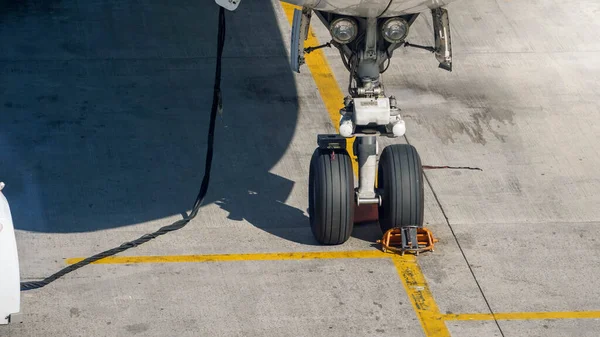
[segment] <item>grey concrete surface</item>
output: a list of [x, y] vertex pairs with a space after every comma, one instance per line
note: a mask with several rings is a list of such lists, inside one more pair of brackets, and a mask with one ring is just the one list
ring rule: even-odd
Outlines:
[[402, 287], [391, 262], [387, 260], [321, 261], [283, 261], [195, 264], [177, 264], [122, 266], [92, 266], [83, 278], [72, 278], [65, 282], [56, 283], [41, 291], [25, 294], [27, 322], [20, 326], [11, 326], [7, 336], [233, 336], [349, 336], [405, 335], [424, 336], [406, 294], [397, 290]]
[[[450, 73], [439, 70], [432, 55], [412, 48], [398, 51], [384, 77], [387, 95], [396, 94], [407, 123], [407, 140], [418, 148], [424, 164], [478, 167], [484, 171], [444, 170], [427, 171], [426, 175], [448, 219], [449, 229], [438, 228], [437, 232], [445, 244], [438, 246], [437, 255], [419, 259], [441, 311], [482, 309], [481, 302], [469, 299], [464, 307], [465, 297], [485, 297], [493, 311], [565, 311], [596, 310], [600, 309], [600, 298], [593, 289], [597, 289], [600, 205], [599, 116], [600, 42], [600, 4], [596, 1], [532, 1], [526, 2], [483, 0], [474, 2], [459, 1], [448, 6], [453, 33], [454, 71]], [[431, 18], [422, 15], [416, 22], [407, 39], [414, 43], [428, 45], [432, 43]], [[575, 335], [580, 333], [578, 323], [584, 328], [594, 324], [583, 321], [573, 321], [559, 327], [542, 330], [549, 335]], [[336, 51], [325, 50], [342, 87], [347, 87], [346, 72]], [[537, 333], [529, 322], [521, 324], [513, 323], [505, 335], [526, 336]], [[467, 292], [469, 281], [460, 281], [461, 272], [469, 275], [468, 264], [483, 291]], [[465, 255], [462, 261], [450, 243], [454, 238], [451, 227]], [[322, 41], [328, 39], [326, 31], [317, 26], [317, 34]]]
[[[440, 239], [436, 252], [418, 258], [441, 313], [490, 312], [525, 311], [599, 310], [597, 225], [600, 221], [598, 117], [600, 66], [600, 4], [596, 1], [545, 1], [461, 0], [450, 5], [455, 61], [454, 73], [439, 71], [433, 55], [417, 50], [399, 50], [384, 78], [387, 92], [398, 96], [408, 126], [407, 140], [417, 147], [425, 164], [481, 167], [483, 171], [427, 170], [426, 223]], [[91, 255], [172, 222], [190, 207], [203, 174], [207, 122], [211, 102], [217, 8], [197, 1], [75, 1], [20, 2], [4, 0], [0, 7], [0, 174], [15, 217], [23, 279], [36, 279], [63, 267], [65, 258]], [[23, 293], [24, 324], [0, 327], [0, 336], [57, 336], [208, 335], [213, 336], [424, 335], [394, 269], [387, 261], [335, 260], [86, 267], [43, 289]], [[215, 162], [210, 192], [198, 218], [185, 228], [137, 248], [126, 255], [160, 255], [369, 249], [380, 233], [375, 225], [360, 226], [345, 246], [319, 247], [311, 236], [306, 211], [308, 164], [318, 134], [334, 131], [307, 67], [299, 74], [290, 73], [287, 58], [289, 26], [277, 1], [266, 2], [245, 1], [239, 12], [229, 16], [223, 78], [224, 112], [218, 119]], [[595, 335], [596, 320], [518, 322], [484, 322], [446, 322], [453, 336]], [[408, 37], [412, 43], [430, 44], [432, 35], [428, 17], [420, 17]], [[347, 86], [347, 74], [335, 50], [324, 50], [342, 89]], [[313, 26], [322, 42], [330, 39], [318, 22]]]
[[502, 336], [496, 325], [494, 321], [449, 321], [445, 323], [447, 324], [448, 329], [452, 336], [469, 337], [478, 337], [482, 336], [497, 337]]
[[[478, 224], [457, 226], [456, 233], [475, 273], [494, 311], [498, 312], [557, 311], [598, 311], [600, 291], [595, 285], [600, 271], [600, 257], [596, 252], [600, 250], [600, 243], [596, 231], [599, 223], [549, 223], [542, 225], [533, 225], [524, 232], [522, 224]], [[523, 233], [516, 237], [515, 233]]]

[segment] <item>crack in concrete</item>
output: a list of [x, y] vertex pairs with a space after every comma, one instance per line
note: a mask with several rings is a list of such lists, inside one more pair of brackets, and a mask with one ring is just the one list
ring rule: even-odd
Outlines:
[[437, 166], [427, 165], [423, 165], [422, 167], [424, 170], [441, 169], [463, 170], [471, 170], [478, 171], [482, 171], [484, 170], [478, 167], [458, 166]]

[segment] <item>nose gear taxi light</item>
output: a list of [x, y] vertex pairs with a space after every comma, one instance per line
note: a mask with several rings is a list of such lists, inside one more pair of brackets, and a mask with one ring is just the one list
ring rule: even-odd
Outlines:
[[409, 28], [408, 22], [403, 19], [398, 17], [394, 17], [386, 20], [382, 26], [382, 34], [385, 40], [391, 43], [399, 43], [405, 40], [408, 34]]
[[356, 21], [350, 18], [340, 18], [333, 21], [330, 26], [330, 33], [334, 41], [335, 41], [341, 44], [345, 44], [349, 43], [354, 40], [357, 35], [358, 31], [358, 27]]
[[404, 227], [396, 227], [389, 230], [384, 234], [382, 239], [377, 241], [377, 243], [381, 244], [383, 252], [390, 252], [402, 255], [406, 252], [413, 253], [417, 255], [422, 252], [429, 251], [434, 251], [434, 244], [440, 240], [434, 238], [432, 232], [428, 229], [422, 227], [412, 226], [406, 226]]

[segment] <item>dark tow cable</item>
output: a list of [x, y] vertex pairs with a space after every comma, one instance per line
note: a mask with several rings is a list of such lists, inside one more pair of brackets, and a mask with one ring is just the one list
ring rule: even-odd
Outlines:
[[208, 136], [207, 150], [204, 175], [199, 192], [193, 206], [191, 213], [187, 216], [179, 220], [152, 233], [146, 234], [135, 240], [124, 243], [117, 247], [105, 251], [87, 258], [81, 261], [69, 266], [42, 280], [38, 281], [21, 282], [21, 291], [37, 289], [45, 286], [71, 272], [99, 260], [119, 253], [143, 244], [149, 241], [167, 233], [178, 230], [186, 226], [191, 220], [195, 218], [203, 201], [208, 191], [213, 154], [215, 122], [217, 113], [221, 108], [221, 72], [222, 54], [225, 41], [225, 33], [226, 29], [224, 8], [220, 7], [219, 14], [217, 56], [213, 97]]

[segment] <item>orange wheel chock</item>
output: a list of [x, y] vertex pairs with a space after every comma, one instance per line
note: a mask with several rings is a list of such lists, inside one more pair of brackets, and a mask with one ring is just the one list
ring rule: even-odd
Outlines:
[[383, 252], [390, 252], [402, 255], [406, 252], [418, 254], [425, 251], [434, 251], [434, 244], [440, 240], [434, 238], [432, 232], [428, 229], [415, 226], [407, 226], [405, 227], [398, 227], [390, 229], [384, 234], [382, 239], [377, 241], [378, 244], [381, 244]]

